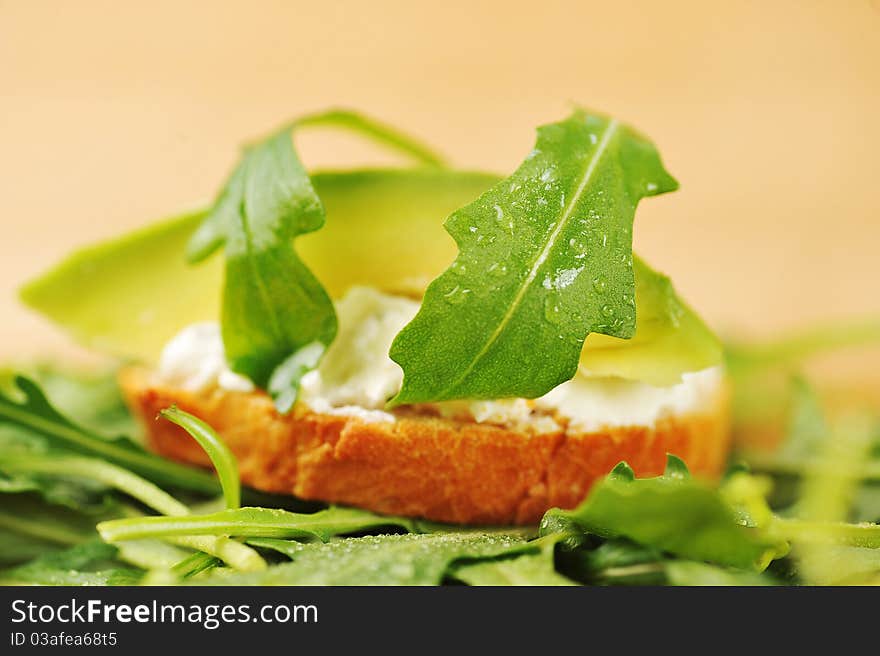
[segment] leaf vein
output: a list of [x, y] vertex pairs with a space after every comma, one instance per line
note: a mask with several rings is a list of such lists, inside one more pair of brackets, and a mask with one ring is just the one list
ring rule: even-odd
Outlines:
[[535, 279], [539, 270], [548, 257], [559, 236], [570, 220], [576, 206], [583, 195], [598, 165], [619, 125], [616, 120], [611, 120], [605, 129], [593, 155], [588, 164], [582, 176], [581, 182], [567, 203], [560, 219], [548, 238], [543, 248], [535, 259], [517, 293], [501, 320], [478, 352], [461, 374], [441, 391], [437, 396], [442, 398], [445, 394], [466, 379], [495, 342], [512, 319], [529, 288]]

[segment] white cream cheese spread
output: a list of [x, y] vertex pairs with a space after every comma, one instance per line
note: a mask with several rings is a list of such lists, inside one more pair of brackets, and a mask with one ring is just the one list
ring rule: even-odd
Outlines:
[[[367, 287], [353, 287], [336, 304], [339, 333], [317, 368], [302, 377], [299, 399], [316, 412], [357, 417], [365, 421], [394, 421], [396, 416], [383, 410], [386, 401], [400, 389], [404, 372], [387, 355], [395, 335], [415, 316], [420, 303], [408, 298], [389, 295]], [[685, 413], [706, 407], [723, 386], [723, 374], [719, 366], [686, 374], [680, 383], [666, 387], [656, 387], [642, 382], [604, 377], [589, 377], [581, 373], [534, 401], [513, 399], [436, 404], [443, 414], [468, 413], [476, 422], [518, 427], [527, 426], [537, 432], [550, 432], [560, 429], [555, 417], [566, 420], [571, 431], [588, 432], [605, 427], [637, 425], [650, 426], [667, 414]], [[160, 359], [158, 373], [161, 380], [195, 392], [216, 386], [231, 391], [251, 391], [254, 387], [249, 380], [231, 371], [226, 364], [219, 325], [207, 322], [187, 326], [165, 346]]]
[[158, 375], [163, 381], [195, 392], [216, 386], [226, 390], [248, 392], [254, 389], [253, 383], [247, 378], [231, 371], [227, 364], [219, 324], [212, 322], [203, 322], [186, 326], [164, 347], [158, 365]]

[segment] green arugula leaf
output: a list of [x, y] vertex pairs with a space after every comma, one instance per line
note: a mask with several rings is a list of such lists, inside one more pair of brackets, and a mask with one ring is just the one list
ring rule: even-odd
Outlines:
[[14, 531], [9, 530], [4, 528], [2, 522], [2, 512], [0, 512], [0, 567], [14, 566], [31, 560], [41, 555], [59, 550], [59, 546], [57, 543]]
[[670, 456], [667, 472], [661, 477], [636, 479], [631, 469], [623, 463], [601, 482], [596, 485], [582, 504], [571, 512], [558, 509], [549, 510], [541, 522], [541, 534], [564, 531], [585, 532], [607, 538], [626, 538], [640, 544], [687, 558], [747, 569], [762, 570], [775, 558], [781, 555], [779, 542], [754, 529], [746, 528], [737, 522], [733, 511], [717, 491], [684, 475], [686, 469], [680, 459]]
[[102, 459], [128, 469], [157, 483], [198, 492], [213, 494], [219, 492], [220, 486], [213, 476], [202, 471], [172, 462], [149, 453], [138, 445], [125, 438], [107, 439], [90, 430], [77, 426], [62, 415], [51, 405], [37, 385], [26, 378], [19, 376], [14, 380], [17, 390], [25, 396], [20, 402], [0, 391], [0, 424], [8, 424], [36, 433], [45, 438], [49, 446]]
[[700, 371], [723, 363], [723, 350], [718, 338], [699, 317], [677, 294], [669, 278], [653, 269], [639, 257], [634, 257], [633, 266], [635, 283], [636, 327], [634, 336], [630, 339], [622, 339], [597, 333], [590, 334], [585, 341], [580, 359], [579, 372], [589, 376], [609, 376], [641, 381], [658, 386], [667, 386], [681, 382], [683, 373]]
[[396, 338], [389, 354], [404, 370], [403, 385], [393, 404], [472, 398], [538, 397], [574, 376], [585, 338], [591, 331], [628, 339], [635, 331], [635, 294], [632, 257], [632, 225], [636, 204], [643, 197], [674, 190], [678, 184], [663, 168], [656, 150], [647, 140], [617, 121], [578, 110], [564, 121], [539, 128], [536, 146], [517, 171], [447, 219], [445, 226], [459, 247], [459, 255], [446, 271], [429, 285], [418, 315]]
[[568, 586], [576, 584], [556, 571], [554, 561], [555, 536], [549, 536], [554, 539], [545, 538], [528, 544], [538, 549], [538, 553], [524, 553], [507, 558], [501, 558], [473, 563], [465, 563], [454, 567], [451, 574], [454, 578], [472, 586]]
[[520, 555], [512, 558], [488, 561], [456, 567], [453, 572], [454, 578], [472, 586], [570, 586], [575, 584], [570, 580], [555, 571], [552, 561], [543, 553]]
[[327, 291], [294, 250], [294, 239], [323, 227], [326, 212], [309, 176], [295, 152], [292, 139], [294, 130], [309, 126], [340, 127], [358, 132], [403, 152], [428, 165], [440, 165], [440, 159], [417, 142], [384, 125], [350, 112], [338, 110], [307, 116], [287, 126], [260, 143], [248, 147], [210, 212], [189, 241], [188, 258], [191, 262], [201, 261], [225, 243], [225, 277], [221, 318], [223, 341], [227, 360], [234, 371], [246, 375], [258, 386], [269, 390], [279, 410], [286, 413], [294, 404], [301, 376], [315, 367], [337, 332], [335, 311]]
[[49, 544], [68, 546], [77, 544], [96, 537], [95, 522], [108, 516], [79, 512], [65, 506], [48, 503], [38, 495], [30, 493], [4, 494], [0, 515], [0, 530], [6, 534], [13, 533], [26, 538]]
[[580, 562], [578, 568], [582, 572], [600, 572], [611, 569], [624, 568], [656, 562], [663, 559], [663, 553], [659, 549], [634, 543], [628, 540], [619, 538], [605, 541], [595, 549], [589, 550], [580, 550], [572, 552]]
[[[305, 205], [300, 210], [322, 210], [319, 197], [309, 185], [313, 182], [300, 164], [292, 145], [293, 134], [306, 128], [323, 127], [347, 130], [376, 142], [381, 145], [411, 157], [416, 163], [431, 167], [445, 167], [443, 158], [417, 139], [386, 124], [349, 110], [334, 109], [303, 116], [284, 127], [266, 140], [246, 149], [243, 160], [236, 169], [214, 206], [190, 239], [187, 249], [187, 258], [192, 262], [199, 262], [216, 250], [226, 241], [227, 223], [234, 222], [243, 209], [235, 207], [234, 202], [248, 192], [248, 188], [240, 189], [247, 174], [246, 167], [248, 156], [255, 148], [281, 147], [274, 169], [263, 171], [269, 175], [293, 176], [287, 180], [288, 188], [283, 188], [285, 181], [281, 180], [280, 194]], [[217, 212], [226, 215], [220, 218], [211, 218]], [[318, 220], [323, 225], [323, 216]]]
[[643, 546], [624, 539], [611, 539], [592, 549], [580, 549], [562, 554], [562, 571], [571, 575], [578, 580], [591, 585], [666, 585], [685, 586], [770, 585], [774, 582], [772, 578], [754, 571], [714, 565], [696, 561], [671, 558], [656, 548]]
[[218, 558], [202, 552], [196, 552], [176, 564], [171, 568], [173, 573], [184, 579], [190, 578], [223, 564]]
[[[668, 558], [658, 549], [637, 544], [620, 538], [603, 541], [597, 546], [593, 544], [573, 546], [569, 541], [563, 541], [563, 546], [558, 555], [560, 572], [576, 581], [589, 585], [659, 585], [664, 582], [662, 564]], [[589, 542], [596, 542], [598, 538], [594, 538]]]
[[[189, 251], [190, 261], [200, 261], [225, 243], [225, 276], [221, 322], [226, 357], [233, 370], [247, 376], [263, 389], [269, 387], [270, 380], [284, 361], [304, 350], [313, 354], [310, 360], [313, 367], [336, 335], [337, 325], [333, 304], [325, 289], [299, 258], [293, 247], [293, 238], [319, 229], [325, 221], [324, 208], [293, 148], [290, 128], [285, 128], [263, 142], [248, 148], [207, 218], [192, 237]], [[276, 401], [281, 392], [297, 388], [301, 368], [279, 370], [290, 375], [281, 380], [273, 380]], [[296, 396], [285, 395], [281, 411], [288, 411]]]
[[[93, 481], [83, 482], [39, 474], [32, 470], [25, 473], [20, 470], [13, 471], [7, 464], [11, 460], [22, 456], [22, 452], [6, 450], [0, 443], [0, 493], [8, 494], [31, 492], [41, 495], [47, 503], [66, 506], [71, 509], [94, 515], [105, 514], [113, 508], [115, 502], [110, 496], [108, 486]], [[35, 454], [28, 454], [37, 462], [53, 457], [46, 450]]]
[[354, 533], [381, 527], [397, 527], [407, 530], [416, 530], [413, 521], [407, 518], [388, 517], [353, 508], [333, 507], [313, 513], [295, 513], [277, 509], [246, 507], [209, 514], [172, 517], [155, 517], [127, 518], [103, 522], [96, 527], [103, 538], [111, 542], [149, 537], [161, 537], [187, 535], [227, 535], [242, 537], [308, 538], [325, 541], [335, 535]]
[[118, 551], [116, 547], [96, 541], [92, 541], [72, 547], [63, 551], [44, 554], [26, 564], [0, 573], [0, 581], [6, 584], [73, 585], [136, 585], [144, 575], [142, 571], [125, 566], [117, 560]]
[[293, 562], [273, 566], [261, 573], [246, 575], [216, 576], [201, 580], [203, 584], [214, 583], [222, 585], [435, 585], [441, 582], [454, 563], [464, 560], [491, 558], [530, 549], [528, 543], [520, 537], [491, 534], [446, 532], [425, 534], [380, 535], [336, 540], [326, 543], [303, 543], [269, 539], [250, 540], [253, 545], [276, 550], [291, 558]]
[[126, 406], [117, 382], [117, 371], [116, 367], [97, 370], [76, 368], [55, 363], [40, 362], [6, 370], [0, 367], [0, 389], [14, 392], [14, 379], [16, 375], [24, 375], [38, 384], [54, 407], [76, 424], [92, 430], [113, 434], [126, 434], [134, 437], [139, 435], [140, 427]]

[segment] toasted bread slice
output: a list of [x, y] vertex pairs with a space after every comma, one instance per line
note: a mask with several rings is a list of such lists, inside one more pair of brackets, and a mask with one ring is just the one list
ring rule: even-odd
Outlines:
[[666, 415], [652, 425], [634, 425], [573, 434], [562, 427], [554, 432], [539, 432], [441, 417], [427, 409], [405, 408], [395, 411], [395, 421], [367, 421], [360, 417], [317, 413], [299, 403], [288, 416], [277, 413], [270, 398], [261, 392], [234, 392], [217, 389], [196, 393], [158, 383], [148, 371], [128, 368], [121, 374], [121, 384], [131, 409], [144, 423], [150, 447], [162, 456], [207, 467], [211, 462], [194, 440], [175, 424], [155, 419], [159, 411], [173, 404], [205, 420], [219, 432], [238, 459], [241, 479], [245, 484], [262, 491], [291, 494], [301, 498], [350, 505], [385, 513], [460, 524], [534, 524], [550, 507], [572, 508], [584, 499], [592, 484], [625, 459], [639, 476], [660, 475], [669, 452], [682, 458], [696, 476], [716, 477], [724, 466], [729, 444], [728, 393], [723, 383], [706, 406], [685, 415]]

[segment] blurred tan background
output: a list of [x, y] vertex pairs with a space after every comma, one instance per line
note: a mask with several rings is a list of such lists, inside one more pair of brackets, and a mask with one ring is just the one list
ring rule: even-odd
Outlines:
[[[880, 239], [880, 2], [869, 0], [806, 1], [504, 2], [326, 2], [58, 2], [0, 0], [0, 198], [3, 202], [0, 271], [0, 358], [71, 351], [67, 338], [17, 305], [15, 288], [73, 248], [210, 200], [235, 158], [238, 144], [300, 113], [338, 104], [361, 109], [425, 137], [462, 166], [511, 171], [531, 147], [534, 125], [561, 117], [573, 101], [611, 113], [639, 127], [656, 141], [669, 169], [683, 184], [679, 193], [644, 201], [637, 216], [636, 246], [648, 260], [671, 275], [683, 294], [719, 329], [765, 336], [809, 322], [880, 313], [878, 248]], [[369, 158], [365, 148], [347, 141], [303, 144], [306, 163], [321, 165]]]

